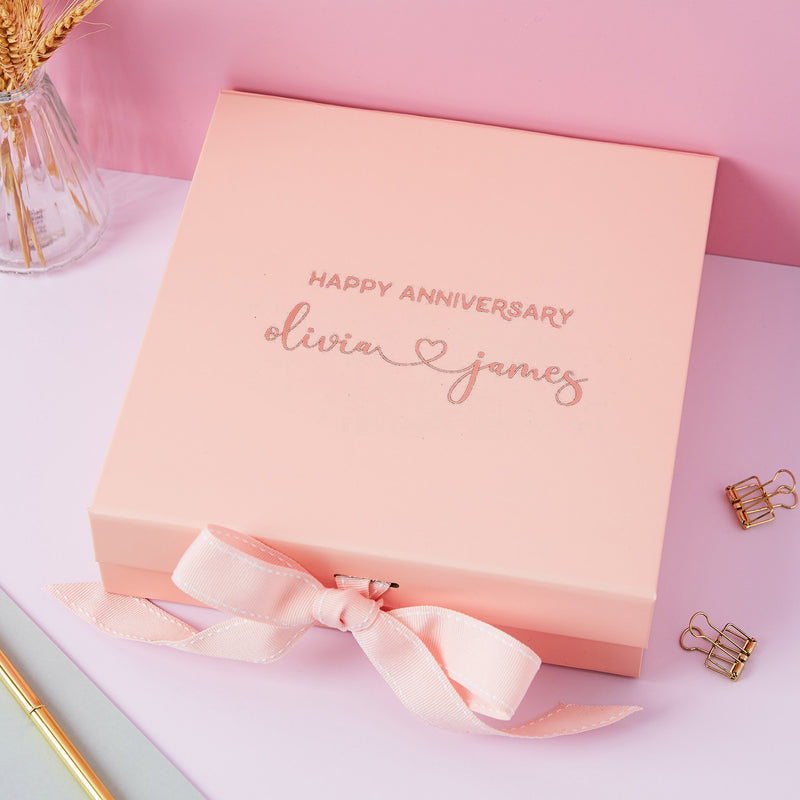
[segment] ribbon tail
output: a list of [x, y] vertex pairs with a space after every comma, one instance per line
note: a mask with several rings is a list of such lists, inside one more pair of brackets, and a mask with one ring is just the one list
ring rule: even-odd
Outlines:
[[506, 729], [492, 727], [477, 717], [438, 661], [418, 636], [390, 613], [381, 613], [370, 628], [353, 633], [367, 656], [406, 707], [429, 724], [456, 732], [485, 734], [519, 738], [547, 738], [581, 732], [609, 725], [641, 709], [634, 706], [585, 706], [562, 704], [529, 722]]
[[271, 662], [285, 654], [306, 631], [309, 626], [292, 628], [272, 626], [266, 623], [235, 617], [199, 631], [145, 599], [108, 593], [98, 583], [50, 585], [44, 588], [71, 610], [94, 627], [116, 637], [171, 647], [198, 654], [258, 663]]
[[159, 608], [149, 601], [141, 598], [112, 594], [105, 591], [101, 584], [93, 583], [53, 584], [44, 588], [76, 614], [94, 627], [118, 638], [155, 643], [184, 640], [196, 634], [196, 629]]
[[591, 706], [562, 703], [535, 719], [521, 725], [501, 730], [493, 729], [493, 733], [520, 738], [553, 738], [558, 736], [574, 734], [607, 726], [643, 709], [638, 706]]

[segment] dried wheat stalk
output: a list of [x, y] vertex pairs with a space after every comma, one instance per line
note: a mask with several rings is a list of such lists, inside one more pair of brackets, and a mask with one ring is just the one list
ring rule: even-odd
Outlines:
[[[35, 70], [44, 65], [62, 44], [70, 33], [103, 0], [4, 0], [0, 0], [0, 92], [9, 92], [22, 87], [29, 81]], [[5, 97], [0, 106], [0, 182], [14, 211], [25, 265], [29, 268], [32, 263], [31, 243], [43, 267], [45, 261], [31, 214], [24, 201], [22, 169], [26, 156], [25, 129], [29, 122], [23, 100], [10, 102]], [[86, 210], [73, 191], [73, 200], [81, 211], [92, 221], [91, 212]]]
[[41, 0], [0, 0], [0, 90], [9, 91], [23, 86], [30, 78], [33, 72], [47, 61], [63, 43], [66, 38], [84, 18], [100, 4], [103, 0], [53, 0], [49, 2]]

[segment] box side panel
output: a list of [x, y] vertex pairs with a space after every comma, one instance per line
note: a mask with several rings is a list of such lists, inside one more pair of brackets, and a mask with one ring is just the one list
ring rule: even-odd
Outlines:
[[644, 648], [619, 644], [522, 629], [505, 627], [505, 631], [534, 650], [545, 663], [562, 666], [566, 666], [632, 677], [640, 677]]
[[[258, 531], [242, 530], [245, 534], [257, 537], [299, 562], [324, 585], [333, 585], [333, 575], [338, 573], [386, 580], [400, 584], [386, 596], [387, 605], [398, 607], [433, 604], [459, 611], [493, 624], [583, 639], [605, 641], [641, 649], [647, 645], [654, 599], [538, 582], [520, 576], [489, 572], [478, 574], [441, 563], [380, 559], [365, 553], [323, 548], [282, 541]], [[96, 559], [100, 563], [135, 570], [121, 582], [105, 568], [112, 591], [166, 600], [176, 599], [171, 582], [152, 587], [149, 580], [139, 587], [134, 581], [137, 574], [162, 573], [169, 577], [183, 553], [202, 528], [202, 524], [190, 521], [183, 525], [115, 516], [93, 510], [90, 514]]]

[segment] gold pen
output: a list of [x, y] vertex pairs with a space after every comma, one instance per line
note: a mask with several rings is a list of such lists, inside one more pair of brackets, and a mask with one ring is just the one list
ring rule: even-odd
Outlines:
[[113, 800], [112, 796], [54, 719], [9, 660], [0, 649], [0, 680], [9, 690], [89, 797], [95, 800]]

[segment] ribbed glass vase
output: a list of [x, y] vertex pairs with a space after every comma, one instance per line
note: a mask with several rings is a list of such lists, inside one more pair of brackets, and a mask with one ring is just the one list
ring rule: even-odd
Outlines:
[[91, 159], [79, 143], [74, 126], [49, 76], [40, 67], [23, 87], [0, 93], [0, 168], [2, 172], [2, 220], [0, 224], [0, 271], [23, 273], [38, 272], [64, 266], [85, 254], [100, 238], [107, 224], [108, 204], [105, 189]]

